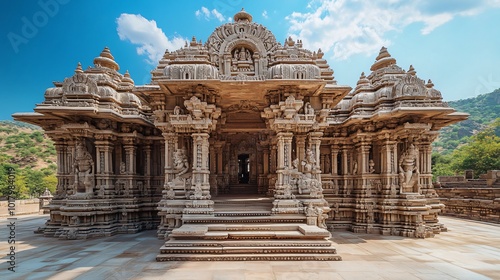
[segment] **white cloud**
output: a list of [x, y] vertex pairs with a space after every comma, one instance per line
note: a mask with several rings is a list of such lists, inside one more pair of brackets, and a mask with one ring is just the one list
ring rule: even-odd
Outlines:
[[266, 10], [264, 10], [262, 14], [262, 18], [263, 17], [266, 19], [268, 19], [268, 14]]
[[138, 14], [130, 14], [122, 13], [117, 19], [117, 30], [120, 40], [129, 40], [132, 44], [139, 45], [136, 52], [140, 55], [146, 55], [148, 63], [155, 65], [162, 57], [166, 49], [172, 50], [176, 50], [183, 46], [187, 39], [180, 37], [176, 37], [169, 39], [164, 33], [161, 28], [157, 27], [156, 21], [152, 20], [149, 20]]
[[220, 21], [221, 22], [228, 21], [232, 21], [230, 20], [231, 18], [230, 17], [226, 19], [226, 17], [216, 9], [215, 8], [212, 10], [211, 11], [207, 8], [203, 6], [199, 9], [200, 10], [195, 11], [195, 14], [198, 19], [204, 18], [206, 20], [210, 20], [214, 18]]
[[223, 22], [225, 19], [225, 17], [219, 12], [215, 9], [214, 10], [213, 8], [212, 13], [220, 22]]
[[468, 16], [477, 15], [489, 7], [500, 7], [500, 0], [486, 0], [482, 1], [472, 0], [457, 1], [453, 0], [443, 0], [439, 1], [429, 0], [402, 1], [398, 0], [363, 1], [329, 0], [313, 0], [308, 3], [309, 12], [301, 13], [295, 12], [285, 18], [290, 22], [289, 32], [293, 37], [302, 39], [306, 47], [315, 50], [321, 47], [324, 52], [332, 51], [334, 59], [346, 59], [352, 55], [361, 54], [374, 55], [383, 45], [387, 46], [391, 44], [386, 34], [391, 31], [401, 31], [410, 24], [422, 24], [421, 33], [424, 35], [429, 34], [435, 29], [459, 16]]

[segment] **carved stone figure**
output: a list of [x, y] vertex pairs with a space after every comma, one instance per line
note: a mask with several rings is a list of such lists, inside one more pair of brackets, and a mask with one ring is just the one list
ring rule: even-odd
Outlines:
[[120, 162], [120, 174], [122, 175], [126, 175], [127, 173], [126, 169], [126, 165], [125, 162]]
[[412, 143], [408, 149], [404, 152], [399, 161], [399, 175], [401, 192], [419, 192], [419, 172], [417, 164], [418, 151]]
[[356, 160], [353, 162], [353, 167], [352, 174], [355, 175], [358, 173], [358, 164]]
[[375, 171], [375, 163], [372, 158], [371, 160], [370, 158], [369, 163], [369, 173], [374, 173]]
[[189, 169], [189, 163], [184, 149], [177, 149], [174, 154], [174, 167], [176, 172], [177, 172], [176, 176], [180, 176], [186, 174]]
[[75, 171], [74, 172], [75, 176], [74, 183], [74, 188], [77, 192], [82, 193], [93, 193], [94, 181], [94, 176], [93, 171], [94, 163], [92, 157], [81, 142], [76, 145], [75, 158], [73, 166]]

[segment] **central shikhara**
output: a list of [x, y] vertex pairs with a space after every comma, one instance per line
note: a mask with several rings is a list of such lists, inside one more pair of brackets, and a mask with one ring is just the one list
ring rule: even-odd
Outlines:
[[165, 53], [154, 71], [149, 85], [135, 85], [128, 72], [123, 75], [107, 47], [94, 60], [94, 66], [85, 70], [78, 64], [75, 74], [45, 91], [45, 100], [30, 113], [14, 114], [15, 119], [41, 126], [55, 143], [58, 163], [56, 193], [50, 205], [50, 218], [39, 233], [63, 239], [81, 239], [157, 228], [157, 236], [166, 240], [157, 260], [340, 260], [330, 241], [330, 231], [341, 228], [356, 232], [424, 238], [446, 229], [438, 221], [438, 214], [443, 207], [433, 189], [431, 169], [431, 145], [441, 127], [466, 119], [467, 115], [449, 108], [432, 82], [419, 79], [411, 65], [408, 72], [399, 67], [385, 48], [381, 49], [367, 76], [362, 73], [355, 88], [338, 85], [321, 49], [312, 51], [303, 48], [301, 40], [286, 39], [282, 46], [264, 26], [252, 22], [251, 15], [242, 10], [234, 16], [234, 22], [217, 27], [205, 44], [194, 38], [181, 49]]

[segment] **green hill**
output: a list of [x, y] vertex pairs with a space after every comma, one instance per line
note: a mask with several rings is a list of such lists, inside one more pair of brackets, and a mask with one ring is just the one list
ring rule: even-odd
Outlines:
[[15, 188], [14, 197], [19, 198], [36, 197], [47, 188], [54, 193], [57, 182], [55, 174], [57, 168], [56, 163], [56, 151], [52, 141], [46, 137], [41, 129], [36, 126], [15, 121], [0, 121], [0, 196], [5, 197], [8, 193], [8, 171], [11, 167], [15, 173]]
[[[471, 98], [447, 102], [450, 106], [460, 112], [465, 112], [470, 114], [469, 119], [442, 129], [440, 136], [434, 144], [434, 151], [444, 154], [448, 154], [458, 147], [458, 146], [467, 142], [471, 136], [484, 129], [496, 119], [500, 117], [500, 88], [490, 93], [484, 94]], [[496, 131], [498, 137], [500, 132], [500, 131]]]

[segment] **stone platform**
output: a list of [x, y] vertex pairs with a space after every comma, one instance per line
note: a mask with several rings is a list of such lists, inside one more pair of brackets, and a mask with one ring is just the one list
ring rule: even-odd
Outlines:
[[[145, 231], [135, 234], [126, 234], [86, 240], [68, 240], [64, 241], [33, 234], [34, 230], [43, 225], [48, 215], [17, 216], [16, 226], [16, 255], [17, 267], [14, 273], [7, 270], [6, 256], [8, 245], [5, 238], [0, 243], [0, 252], [2, 256], [0, 263], [1, 279], [118, 279], [122, 280], [133, 279], [218, 280], [263, 279], [267, 280], [340, 279], [500, 279], [500, 225], [491, 224], [440, 216], [441, 220], [449, 230], [430, 239], [418, 239], [372, 234], [356, 234], [345, 231], [334, 231], [332, 239], [344, 261], [237, 261], [198, 262], [184, 261], [156, 262], [158, 249], [164, 241], [158, 240], [154, 230]], [[0, 218], [0, 228], [5, 229], [8, 223], [6, 218]]]
[[179, 228], [173, 230], [156, 259], [160, 261], [177, 261], [181, 260], [198, 261], [251, 261], [272, 260], [276, 261], [321, 260], [337, 261], [341, 259], [329, 238], [331, 234], [325, 229], [305, 224], [306, 217], [302, 214], [271, 215], [272, 203], [273, 199], [269, 198], [249, 195], [224, 195], [214, 199], [214, 215], [183, 215], [183, 225]]
[[[343, 259], [341, 262], [319, 261], [246, 261], [230, 262], [226, 261], [208, 262], [186, 261], [155, 262], [158, 249], [164, 241], [157, 239], [154, 230], [145, 231], [135, 234], [126, 234], [87, 240], [69, 240], [63, 241], [33, 233], [34, 230], [43, 225], [48, 215], [19, 216], [16, 222], [16, 272], [8, 272], [5, 254], [9, 252], [6, 238], [0, 242], [0, 252], [3, 256], [0, 262], [0, 279], [176, 279], [191, 280], [226, 279], [236, 280], [243, 279], [287, 279], [406, 279], [500, 279], [500, 226], [491, 224], [446, 217], [440, 217], [441, 221], [448, 227], [448, 231], [429, 239], [418, 239], [372, 234], [357, 234], [345, 231], [333, 232], [333, 240]], [[1, 232], [6, 236], [6, 218], [0, 218]]]

